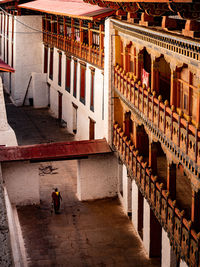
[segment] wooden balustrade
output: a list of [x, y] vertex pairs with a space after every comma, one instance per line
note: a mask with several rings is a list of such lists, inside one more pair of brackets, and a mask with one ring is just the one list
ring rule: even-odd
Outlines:
[[[164, 104], [161, 100], [161, 98], [155, 96], [155, 92], [150, 93], [150, 89], [145, 88], [145, 86], [141, 86], [140, 82], [136, 81], [131, 73], [126, 73], [118, 64], [114, 69], [114, 83], [116, 92], [119, 92], [126, 100], [137, 112], [139, 114], [141, 114], [143, 119], [151, 124], [153, 123], [154, 127], [158, 132], [162, 134], [161, 142], [165, 142], [172, 151], [174, 153], [181, 159], [183, 165], [190, 169], [194, 174], [200, 178], [200, 173], [197, 171], [200, 167], [200, 132], [193, 124], [189, 122], [182, 116], [177, 113], [174, 109], [169, 107], [167, 103]], [[169, 146], [171, 140], [173, 144], [173, 148]]]
[[169, 192], [158, 181], [157, 176], [153, 176], [151, 173], [151, 169], [147, 167], [147, 163], [143, 161], [143, 159], [134, 148], [130, 141], [124, 133], [117, 123], [114, 123], [113, 130], [113, 144], [117, 150], [123, 162], [127, 167], [129, 174], [134, 178], [142, 193], [150, 205], [160, 223], [168, 233], [172, 247], [177, 254], [186, 261], [189, 266], [199, 266], [200, 262], [200, 232], [198, 235], [192, 227], [191, 222], [187, 220], [184, 216], [184, 212], [179, 210], [176, 205], [176, 201], [172, 201], [170, 197]]
[[49, 32], [45, 32], [47, 33], [43, 33], [43, 42], [52, 46], [54, 46], [61, 50], [68, 52], [78, 57], [102, 68], [104, 67], [104, 56], [103, 49], [101, 52], [98, 48], [92, 47], [90, 47], [87, 45], [77, 41], [75, 41], [69, 37], [64, 38], [64, 36], [62, 35], [53, 34]]

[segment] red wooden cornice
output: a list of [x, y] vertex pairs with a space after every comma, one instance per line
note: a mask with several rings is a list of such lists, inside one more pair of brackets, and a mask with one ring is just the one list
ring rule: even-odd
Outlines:
[[178, 14], [181, 18], [194, 20], [199, 19], [200, 19], [200, 2], [197, 0], [158, 0], [154, 1], [150, 0], [135, 0], [137, 1], [129, 0], [104, 0], [83, 0], [84, 2], [89, 3], [94, 5], [98, 5], [101, 7], [108, 7], [113, 9], [114, 10], [122, 10], [126, 12], [135, 13], [138, 11], [146, 12], [148, 15], [157, 16], [169, 15], [169, 14], [173, 15], [177, 15]]

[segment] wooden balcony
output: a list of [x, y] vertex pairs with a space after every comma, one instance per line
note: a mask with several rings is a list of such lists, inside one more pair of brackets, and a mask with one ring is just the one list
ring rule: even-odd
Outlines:
[[200, 130], [196, 127], [188, 120], [185, 119], [181, 113], [179, 115], [175, 110], [175, 108], [169, 108], [167, 100], [163, 104], [161, 96], [156, 97], [155, 92], [151, 93], [150, 88], [145, 88], [145, 86], [141, 86], [141, 82], [136, 80], [131, 73], [126, 73], [118, 64], [114, 69], [114, 74], [115, 78], [114, 81], [116, 94], [134, 111], [143, 122], [147, 126], [163, 145], [167, 147], [181, 163], [186, 168], [196, 177], [196, 184], [199, 184], [200, 172]]
[[69, 37], [65, 37], [62, 35], [53, 35], [52, 33], [46, 32], [47, 33], [43, 33], [43, 41], [44, 43], [55, 47], [59, 49], [67, 52], [79, 58], [99, 67], [102, 68], [104, 67], [104, 54], [103, 50], [98, 50], [100, 49], [90, 46], [90, 47], [86, 44], [76, 41]]
[[141, 192], [148, 202], [151, 207], [157, 218], [168, 234], [172, 248], [177, 255], [186, 261], [189, 266], [199, 266], [200, 260], [200, 232], [198, 235], [192, 227], [191, 222], [187, 220], [184, 216], [184, 212], [178, 209], [176, 202], [171, 199], [168, 191], [158, 182], [157, 177], [151, 174], [151, 169], [147, 167], [147, 162], [144, 162], [142, 157], [138, 153], [135, 149], [131, 142], [124, 133], [117, 123], [114, 123], [113, 130], [113, 143], [115, 147], [118, 152], [121, 159], [126, 166], [128, 170], [130, 176], [134, 178]]

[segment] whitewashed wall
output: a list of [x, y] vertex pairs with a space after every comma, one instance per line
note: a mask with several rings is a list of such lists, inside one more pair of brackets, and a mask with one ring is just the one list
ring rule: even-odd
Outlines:
[[[8, 73], [3, 74], [4, 84], [8, 91], [11, 91], [11, 96], [13, 100], [16, 105], [22, 105], [28, 84], [32, 72], [42, 73], [42, 33], [41, 34], [42, 27], [42, 16], [29, 16], [14, 16], [14, 57], [13, 55], [14, 63], [13, 68], [15, 69], [15, 73], [10, 74]], [[9, 60], [8, 64], [11, 64], [11, 55], [12, 57], [11, 48], [12, 16], [9, 16]], [[30, 86], [30, 88], [27, 95], [26, 102], [28, 105], [28, 99], [34, 97]], [[7, 59], [7, 46], [5, 52], [5, 56]], [[3, 59], [4, 55], [2, 54], [1, 58]], [[4, 49], [1, 50], [4, 51]]]
[[4, 96], [3, 91], [3, 86], [2, 81], [0, 76], [0, 145], [12, 146], [17, 145], [17, 141], [15, 133], [8, 123], [7, 120], [7, 116], [5, 106]]
[[80, 200], [92, 200], [100, 198], [110, 197], [117, 196], [117, 159], [111, 154], [103, 155], [97, 155], [91, 156], [87, 159], [78, 160], [77, 171], [77, 195]]
[[28, 162], [16, 162], [2, 163], [2, 172], [3, 178], [5, 182], [5, 186], [6, 186], [9, 198], [12, 204], [19, 205], [39, 204], [40, 202], [39, 189], [39, 177], [38, 166], [37, 168], [38, 163], [31, 163], [27, 161]]
[[[95, 71], [94, 90], [94, 112], [90, 110], [91, 73], [90, 66], [94, 67], [90, 64], [86, 62], [86, 83], [85, 92], [86, 100], [84, 105], [80, 100], [80, 66], [79, 59], [76, 58], [78, 67], [77, 70], [77, 93], [76, 97], [73, 96], [74, 74], [74, 61], [72, 57], [71, 64], [70, 94], [65, 88], [66, 68], [66, 56], [64, 52], [62, 52], [62, 77], [61, 86], [58, 85], [58, 62], [59, 56], [58, 49], [54, 48], [53, 73], [53, 80], [49, 79], [49, 69], [48, 72], [48, 76], [47, 80], [50, 85], [50, 108], [55, 117], [58, 117], [58, 92], [62, 93], [62, 119], [67, 122], [67, 127], [70, 132], [73, 132], [73, 103], [78, 107], [77, 112], [77, 127], [76, 140], [87, 139], [89, 138], [89, 117], [96, 122], [95, 125], [95, 139], [101, 138], [105, 137], [105, 123], [106, 117], [103, 121], [102, 114], [104, 108], [105, 110], [105, 103], [103, 104], [104, 99], [103, 96], [103, 87], [104, 77], [101, 69], [95, 67]], [[48, 61], [48, 65], [49, 67], [50, 55], [50, 50], [49, 48]]]

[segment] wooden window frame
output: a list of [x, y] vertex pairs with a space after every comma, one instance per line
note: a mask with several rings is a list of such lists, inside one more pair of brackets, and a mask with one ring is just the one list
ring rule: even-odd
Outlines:
[[58, 51], [58, 85], [61, 86], [62, 82], [62, 52], [60, 51]]
[[95, 69], [91, 67], [90, 68], [91, 72], [90, 81], [90, 110], [94, 112], [94, 89], [95, 73]]
[[43, 69], [44, 73], [47, 73], [48, 71], [48, 46], [44, 46], [44, 64]]
[[53, 67], [54, 59], [53, 61], [54, 55], [54, 48], [50, 48], [50, 55], [49, 70], [49, 77], [52, 81], [53, 79]]
[[73, 81], [74, 79], [73, 90], [73, 95], [76, 99], [77, 95], [77, 73], [78, 63], [76, 59], [74, 59], [74, 77]]
[[71, 80], [71, 57], [66, 55], [66, 64], [65, 79], [65, 86], [66, 92], [67, 90], [70, 94], [70, 88], [71, 82], [70, 84]]
[[86, 64], [82, 62], [80, 62], [80, 102], [84, 104], [85, 106], [86, 98]]

